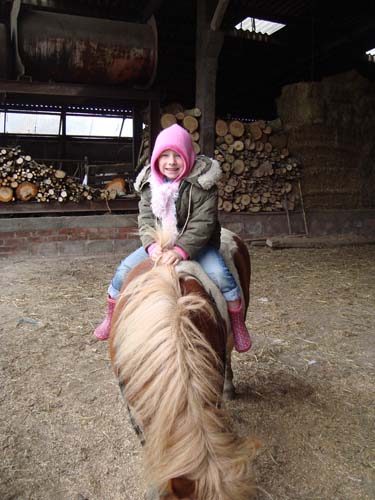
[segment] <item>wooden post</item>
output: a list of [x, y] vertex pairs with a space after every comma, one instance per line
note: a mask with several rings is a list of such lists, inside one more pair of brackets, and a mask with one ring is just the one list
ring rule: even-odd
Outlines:
[[140, 110], [139, 106], [133, 106], [133, 142], [132, 146], [133, 164], [133, 168], [135, 169], [137, 164], [139, 152], [140, 151], [142, 134], [142, 119]]
[[154, 145], [156, 138], [160, 130], [160, 103], [159, 99], [150, 99], [149, 104], [149, 112], [150, 134], [150, 145], [149, 150], [151, 155]]
[[214, 152], [215, 136], [216, 81], [218, 58], [223, 44], [224, 34], [219, 31], [213, 31], [210, 27], [212, 21], [212, 17], [216, 12], [215, 7], [218, 2], [211, 0], [201, 0], [197, 2], [197, 28], [196, 51], [196, 106], [201, 110], [202, 114], [200, 121], [200, 142], [202, 153], [212, 157]]

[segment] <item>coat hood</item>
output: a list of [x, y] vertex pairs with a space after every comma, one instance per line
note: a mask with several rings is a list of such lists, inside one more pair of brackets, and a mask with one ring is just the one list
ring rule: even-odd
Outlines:
[[180, 154], [183, 160], [184, 167], [182, 173], [172, 182], [178, 182], [189, 174], [195, 162], [195, 153], [190, 133], [176, 123], [160, 132], [156, 139], [151, 158], [151, 170], [152, 176], [160, 183], [164, 182], [162, 176], [158, 168], [158, 159], [163, 151], [170, 149]]

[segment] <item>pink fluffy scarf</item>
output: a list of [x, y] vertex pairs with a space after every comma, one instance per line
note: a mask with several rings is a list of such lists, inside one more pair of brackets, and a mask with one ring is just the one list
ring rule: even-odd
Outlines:
[[[173, 246], [178, 236], [176, 206], [179, 190], [180, 180], [188, 176], [195, 162], [195, 152], [190, 134], [182, 127], [177, 124], [175, 124], [161, 131], [156, 139], [151, 158], [151, 177], [150, 181], [151, 189], [151, 207], [153, 214], [162, 222], [162, 227], [168, 231], [171, 236]], [[181, 155], [183, 162], [183, 168], [178, 178], [171, 182], [164, 182], [163, 177], [158, 167], [158, 160], [162, 152], [167, 150], [171, 150], [175, 151]]]
[[178, 236], [176, 206], [176, 202], [179, 192], [179, 182], [165, 182], [160, 185], [160, 181], [151, 175], [150, 183], [151, 189], [151, 208], [154, 215], [161, 221], [162, 227], [164, 229], [171, 235], [171, 243], [173, 246]]

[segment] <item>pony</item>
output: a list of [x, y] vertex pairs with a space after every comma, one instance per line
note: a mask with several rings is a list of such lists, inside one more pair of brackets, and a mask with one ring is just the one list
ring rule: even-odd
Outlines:
[[[180, 263], [177, 267], [155, 264], [150, 259], [141, 263], [129, 273], [117, 302], [112, 323], [110, 338], [110, 355], [113, 368], [129, 411], [131, 422], [143, 445], [145, 474], [149, 481], [148, 500], [247, 500], [255, 494], [252, 465], [259, 443], [254, 439], [239, 436], [232, 431], [222, 406], [222, 399], [234, 397], [233, 376], [231, 361], [233, 342], [225, 301], [213, 283], [203, 285], [204, 280], [209, 281], [197, 263]], [[242, 289], [245, 313], [249, 304], [250, 258], [245, 243], [232, 232], [222, 229], [222, 251], [225, 259], [231, 261]], [[164, 247], [168, 239], [161, 234], [158, 241]]]

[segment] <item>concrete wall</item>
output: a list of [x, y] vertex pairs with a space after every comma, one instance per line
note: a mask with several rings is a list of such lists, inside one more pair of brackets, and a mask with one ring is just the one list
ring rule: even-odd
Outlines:
[[[13, 217], [0, 219], [0, 258], [15, 255], [57, 256], [66, 254], [89, 255], [105, 253], [113, 253], [126, 254], [140, 245], [137, 231], [137, 215], [133, 214], [122, 215], [114, 214], [99, 215], [47, 217]], [[306, 225], [302, 212], [290, 213], [290, 229], [293, 234], [305, 234], [306, 227], [310, 236], [334, 235], [352, 234], [375, 238], [375, 210], [309, 210], [306, 215]], [[220, 213], [222, 225], [242, 236], [246, 240], [259, 240], [289, 234], [288, 220], [285, 213], [239, 214]]]

